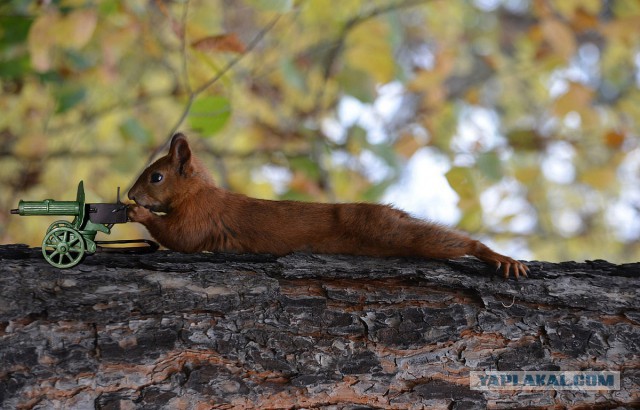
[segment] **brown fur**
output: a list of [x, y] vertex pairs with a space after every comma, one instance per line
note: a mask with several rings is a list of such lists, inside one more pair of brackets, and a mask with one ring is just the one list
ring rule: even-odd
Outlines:
[[[431, 258], [453, 258], [470, 255], [502, 268], [506, 278], [512, 270], [516, 277], [527, 274], [526, 265], [493, 251], [483, 244], [461, 233], [440, 225], [420, 220], [389, 206], [365, 203], [331, 204], [262, 200], [227, 191], [216, 186], [210, 178], [207, 170], [192, 154], [186, 139], [182, 134], [175, 134], [169, 152], [146, 169], [129, 192], [128, 197], [138, 203], [129, 207], [129, 220], [144, 224], [155, 239], [167, 248], [183, 252], [216, 251], [263, 253], [282, 255], [298, 251], [318, 253], [362, 255], [379, 257], [408, 256]], [[162, 176], [160, 181], [152, 182], [155, 173]], [[151, 211], [166, 213], [159, 215]]]

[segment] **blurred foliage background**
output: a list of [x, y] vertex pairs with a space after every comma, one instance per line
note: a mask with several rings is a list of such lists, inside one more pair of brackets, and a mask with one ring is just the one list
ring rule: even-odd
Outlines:
[[[78, 181], [84, 179], [88, 202], [114, 202], [117, 186], [128, 189], [153, 155], [158, 155], [174, 131], [184, 131], [221, 186], [256, 197], [272, 199], [391, 202], [413, 214], [452, 224], [519, 258], [552, 260], [606, 259], [615, 262], [640, 261], [640, 1], [634, 0], [268, 0], [5, 0], [0, 3], [0, 242], [39, 246], [49, 222], [46, 218], [9, 216], [19, 199], [74, 200]], [[117, 225], [110, 239], [145, 236], [141, 225]]]

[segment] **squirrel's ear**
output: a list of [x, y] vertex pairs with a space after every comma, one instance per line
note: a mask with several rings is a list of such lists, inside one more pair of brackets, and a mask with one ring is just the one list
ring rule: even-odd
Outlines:
[[187, 142], [186, 136], [182, 133], [176, 133], [172, 136], [169, 151], [170, 154], [174, 154], [174, 150], [177, 144], [179, 144], [181, 139], [184, 143], [188, 143]]
[[169, 155], [174, 163], [178, 166], [179, 173], [184, 176], [190, 175], [192, 171], [191, 160], [191, 151], [185, 136], [181, 133], [177, 133], [172, 137], [171, 144], [169, 151]]

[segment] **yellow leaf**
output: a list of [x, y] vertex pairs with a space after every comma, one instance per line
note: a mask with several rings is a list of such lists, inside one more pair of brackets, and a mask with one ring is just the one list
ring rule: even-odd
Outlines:
[[414, 136], [409, 134], [405, 134], [398, 139], [395, 144], [395, 148], [396, 152], [406, 159], [410, 159], [418, 149], [422, 147], [422, 144], [419, 143]]
[[554, 106], [554, 110], [557, 115], [563, 116], [572, 111], [578, 111], [585, 107], [588, 107], [591, 103], [594, 91], [582, 84], [576, 83], [570, 83], [569, 90], [555, 101]]
[[32, 25], [29, 31], [27, 42], [33, 68], [37, 71], [41, 72], [48, 71], [51, 67], [51, 49], [54, 43], [54, 36], [51, 35], [50, 30], [59, 19], [58, 13], [48, 13], [38, 17]]
[[407, 86], [410, 91], [415, 92], [422, 92], [424, 93], [430, 91], [434, 87], [439, 86], [443, 83], [446, 78], [441, 75], [437, 72], [433, 70], [428, 70], [418, 69], [415, 76], [412, 80]]
[[580, 12], [596, 15], [599, 13], [602, 6], [602, 0], [561, 0], [553, 3], [553, 7], [561, 14], [566, 18], [570, 19], [575, 16]]
[[308, 195], [311, 197], [318, 198], [322, 197], [323, 193], [316, 182], [312, 180], [302, 172], [297, 171], [294, 174], [289, 186], [294, 191]]
[[524, 167], [519, 167], [515, 168], [514, 173], [516, 179], [525, 185], [529, 186], [533, 184], [533, 183], [537, 181], [541, 173], [539, 166], [528, 166]]
[[36, 133], [36, 134], [23, 135], [18, 141], [14, 148], [13, 152], [16, 157], [24, 159], [40, 159], [46, 156], [48, 147], [46, 135]]
[[456, 66], [456, 61], [459, 53], [458, 50], [448, 49], [443, 49], [438, 52], [436, 58], [434, 70], [441, 74], [443, 76], [447, 76], [452, 73]]
[[594, 29], [598, 26], [599, 22], [597, 14], [593, 14], [586, 12], [583, 8], [579, 8], [576, 12], [571, 22], [573, 29], [577, 32], [583, 32], [589, 30]]
[[616, 175], [615, 169], [608, 167], [604, 167], [598, 168], [589, 169], [581, 173], [579, 178], [581, 182], [585, 183], [599, 190], [607, 190], [611, 189], [615, 187]]
[[73, 11], [66, 16], [62, 16], [56, 12], [47, 13], [37, 18], [30, 29], [27, 41], [33, 68], [38, 72], [48, 71], [52, 65], [52, 51], [55, 46], [77, 49], [84, 47], [90, 40], [95, 30], [97, 23], [97, 13], [93, 10], [87, 9]]
[[452, 167], [445, 175], [449, 184], [456, 192], [460, 196], [461, 200], [473, 200], [477, 197], [476, 186], [471, 170], [466, 167]]
[[465, 99], [468, 103], [473, 105], [477, 105], [481, 103], [481, 95], [479, 87], [472, 87], [466, 92]]
[[[638, 28], [640, 25], [640, 16], [632, 16], [628, 17], [621, 17], [606, 24], [601, 30], [602, 34], [609, 40], [620, 40], [634, 44], [638, 36]], [[622, 46], [626, 46], [624, 43]]]
[[578, 10], [582, 10], [590, 14], [595, 15], [599, 14], [601, 11], [603, 6], [603, 2], [600, 0], [580, 0], [580, 6]]
[[346, 61], [352, 68], [361, 70], [369, 74], [379, 83], [387, 83], [391, 81], [395, 73], [395, 63], [392, 54], [391, 46], [388, 40], [388, 26], [380, 21], [373, 20], [359, 26], [351, 32], [347, 39], [347, 50], [345, 54]]
[[461, 200], [458, 205], [458, 206], [463, 212], [462, 216], [457, 225], [461, 229], [470, 232], [479, 231], [482, 227], [482, 221], [483, 211], [481, 205], [476, 201], [467, 201]]
[[568, 61], [574, 54], [576, 49], [576, 41], [573, 31], [566, 25], [556, 18], [550, 17], [544, 19], [541, 24], [542, 32], [546, 41], [550, 44], [554, 51]]
[[88, 9], [78, 10], [73, 11], [61, 19], [54, 25], [56, 42], [59, 46], [76, 49], [81, 49], [91, 40], [97, 24], [97, 15], [96, 10]]
[[[581, 117], [581, 121], [580, 125], [584, 131], [588, 130], [592, 130], [601, 127], [601, 115], [593, 106], [585, 105], [577, 111]], [[590, 99], [586, 101], [591, 101]]]

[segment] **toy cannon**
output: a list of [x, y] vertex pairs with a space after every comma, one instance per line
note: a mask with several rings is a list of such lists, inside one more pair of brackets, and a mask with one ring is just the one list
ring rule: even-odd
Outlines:
[[[133, 240], [103, 241], [96, 241], [95, 237], [99, 231], [109, 235], [113, 224], [127, 223], [127, 205], [120, 202], [118, 190], [116, 203], [99, 203], [89, 204], [85, 203], [85, 195], [82, 181], [79, 182], [76, 201], [57, 201], [49, 199], [42, 201], [20, 201], [17, 209], [12, 209], [10, 213], [24, 216], [43, 215], [74, 216], [73, 222], [62, 220], [51, 223], [42, 242], [42, 252], [46, 261], [54, 267], [63, 268], [69, 268], [78, 264], [86, 254], [94, 254], [98, 249], [105, 250], [144, 252], [153, 252], [159, 247], [155, 242], [143, 239]], [[144, 243], [144, 246], [117, 248], [102, 247], [105, 245], [128, 244], [126, 243]]]

